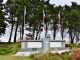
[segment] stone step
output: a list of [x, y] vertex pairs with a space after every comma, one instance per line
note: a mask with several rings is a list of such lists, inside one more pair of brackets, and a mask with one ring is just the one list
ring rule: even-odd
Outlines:
[[[25, 51], [27, 52], [22, 51], [24, 52], [19, 52], [12, 56], [30, 56], [30, 54], [40, 53], [39, 52], [41, 51], [27, 51], [29, 52]], [[61, 54], [62, 52], [69, 51], [68, 49], [66, 50], [54, 50], [50, 51], [53, 53], [57, 52]], [[42, 52], [45, 53], [47, 52]]]
[[[26, 49], [19, 49], [18, 52], [24, 52], [35, 51], [33, 52], [37, 51], [41, 51], [43, 49], [41, 48], [30, 48]], [[51, 48], [49, 50], [53, 51], [60, 50], [58, 51], [63, 50], [69, 50], [69, 48]]]

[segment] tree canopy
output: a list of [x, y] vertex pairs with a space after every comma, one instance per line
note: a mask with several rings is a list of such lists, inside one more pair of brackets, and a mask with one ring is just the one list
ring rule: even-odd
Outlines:
[[[6, 11], [10, 14], [9, 18], [11, 22], [12, 21], [11, 25], [12, 24], [11, 34], [9, 35], [11, 36], [14, 24], [13, 23], [14, 21], [16, 25], [15, 34], [15, 36], [16, 36], [17, 32], [17, 28], [21, 25], [21, 22], [24, 26], [24, 21], [23, 23], [24, 17], [24, 6], [26, 6], [26, 10], [27, 14], [25, 17], [25, 23], [29, 22], [31, 24], [28, 24], [34, 28], [32, 29], [33, 35], [33, 39], [38, 39], [34, 37], [35, 33], [35, 30], [36, 32], [37, 30], [36, 35], [38, 35], [38, 32], [42, 32], [39, 30], [39, 26], [43, 23], [43, 8], [46, 16], [46, 18], [44, 18], [44, 23], [46, 27], [46, 28], [45, 32], [46, 31], [45, 35], [46, 35], [45, 37], [47, 38], [47, 34], [48, 30], [54, 31], [52, 32], [54, 41], [56, 36], [56, 35], [58, 31], [58, 27], [59, 23], [58, 14], [60, 10], [60, 21], [61, 29], [61, 33], [62, 41], [63, 39], [66, 35], [64, 34], [69, 34], [69, 38], [72, 44], [74, 40], [74, 37], [76, 37], [76, 41], [78, 41], [79, 36], [79, 32], [80, 24], [79, 25], [80, 21], [80, 5], [79, 5], [75, 2], [71, 2], [71, 4], [73, 5], [69, 6], [65, 4], [64, 6], [59, 5], [59, 6], [54, 5], [56, 4], [50, 4], [49, 1], [51, 0], [45, 0], [47, 1], [41, 0], [17, 0], [11, 1], [13, 0], [8, 0], [5, 5], [5, 7]], [[16, 22], [13, 17], [17, 18]], [[24, 34], [23, 31], [24, 31], [22, 28], [22, 35]], [[15, 37], [13, 38], [15, 38], [14, 41], [14, 42], [16, 41], [16, 37]], [[10, 36], [9, 42], [10, 42], [11, 38]], [[64, 31], [67, 29], [68, 29], [68, 31]]]

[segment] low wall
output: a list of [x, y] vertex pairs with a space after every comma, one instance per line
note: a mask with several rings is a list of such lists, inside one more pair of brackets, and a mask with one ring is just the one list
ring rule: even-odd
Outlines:
[[41, 49], [44, 51], [54, 48], [65, 48], [65, 40], [52, 40], [48, 38], [44, 38], [41, 40], [20, 40], [21, 42], [21, 49], [25, 49], [29, 50], [34, 49], [38, 50]]

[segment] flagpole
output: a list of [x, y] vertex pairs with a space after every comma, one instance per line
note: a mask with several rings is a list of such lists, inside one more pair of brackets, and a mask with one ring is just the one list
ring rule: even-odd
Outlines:
[[[61, 28], [60, 25], [60, 10], [59, 13], [59, 28]], [[58, 35], [62, 36], [60, 34]], [[59, 32], [60, 33], [60, 29]]]
[[43, 38], [45, 38], [44, 27], [44, 8], [43, 11], [43, 36], [44, 34]]
[[22, 28], [23, 32], [23, 34], [22, 39], [24, 35], [24, 34], [25, 22], [25, 10], [26, 6], [24, 6], [24, 23]]
[[25, 12], [26, 6], [24, 6], [24, 27], [25, 25]]
[[60, 10], [59, 12], [59, 27], [60, 25]]
[[44, 24], [44, 8], [43, 10], [43, 26]]

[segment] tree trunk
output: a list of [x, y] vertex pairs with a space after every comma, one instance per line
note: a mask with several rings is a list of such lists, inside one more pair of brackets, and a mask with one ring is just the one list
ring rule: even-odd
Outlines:
[[77, 27], [75, 31], [76, 33], [76, 44], [77, 46], [77, 42], [79, 41], [79, 33]]
[[55, 27], [55, 23], [54, 26], [54, 39], [55, 41], [55, 36], [56, 32]]
[[53, 37], [55, 41], [56, 30], [55, 27], [55, 21], [53, 21], [53, 31], [54, 29]]
[[18, 26], [19, 16], [17, 22], [17, 23], [15, 31], [14, 40], [14, 42], [16, 42], [17, 30]]
[[71, 33], [71, 44], [73, 44], [72, 34], [72, 30]]
[[69, 35], [69, 41], [71, 41], [70, 38], [71, 40], [70, 36], [70, 32]]
[[45, 37], [46, 39], [47, 37], [47, 32], [48, 28], [47, 27], [47, 23], [46, 25], [46, 29], [45, 32], [46, 30]]
[[20, 31], [20, 41], [22, 39], [21, 36], [21, 28]]
[[72, 31], [69, 27], [69, 42], [70, 40], [72, 45], [73, 43], [73, 36]]
[[36, 36], [35, 40], [37, 40], [39, 35], [39, 31], [40, 32], [38, 28], [39, 28], [39, 25], [37, 25]]
[[12, 22], [11, 31], [9, 39], [8, 43], [9, 42], [10, 43], [11, 42], [11, 38], [13, 29], [13, 14], [12, 17]]
[[38, 31], [36, 31], [36, 36], [35, 40], [37, 40], [38, 35]]
[[[22, 39], [23, 41], [24, 30], [23, 26], [24, 28], [24, 20], [23, 21], [22, 24], [23, 22], [22, 27]], [[24, 14], [23, 13], [23, 17], [24, 19]]]
[[55, 18], [53, 22], [53, 27], [54, 31], [53, 36], [55, 41], [56, 33], [56, 27], [55, 29], [56, 25], [55, 26], [56, 22], [55, 24], [56, 16], [55, 14]]
[[73, 44], [75, 36], [75, 30], [73, 33], [71, 30], [71, 44]]
[[62, 35], [62, 41], [63, 39], [63, 33]]
[[36, 36], [35, 40], [37, 40], [39, 35], [39, 31], [36, 32]]
[[64, 33], [63, 35], [63, 33], [64, 31], [62, 26], [61, 30], [62, 40], [63, 40]]
[[34, 20], [33, 29], [33, 41], [35, 37], [35, 22]]
[[61, 31], [62, 41], [64, 37], [64, 31], [63, 20], [62, 21]]

